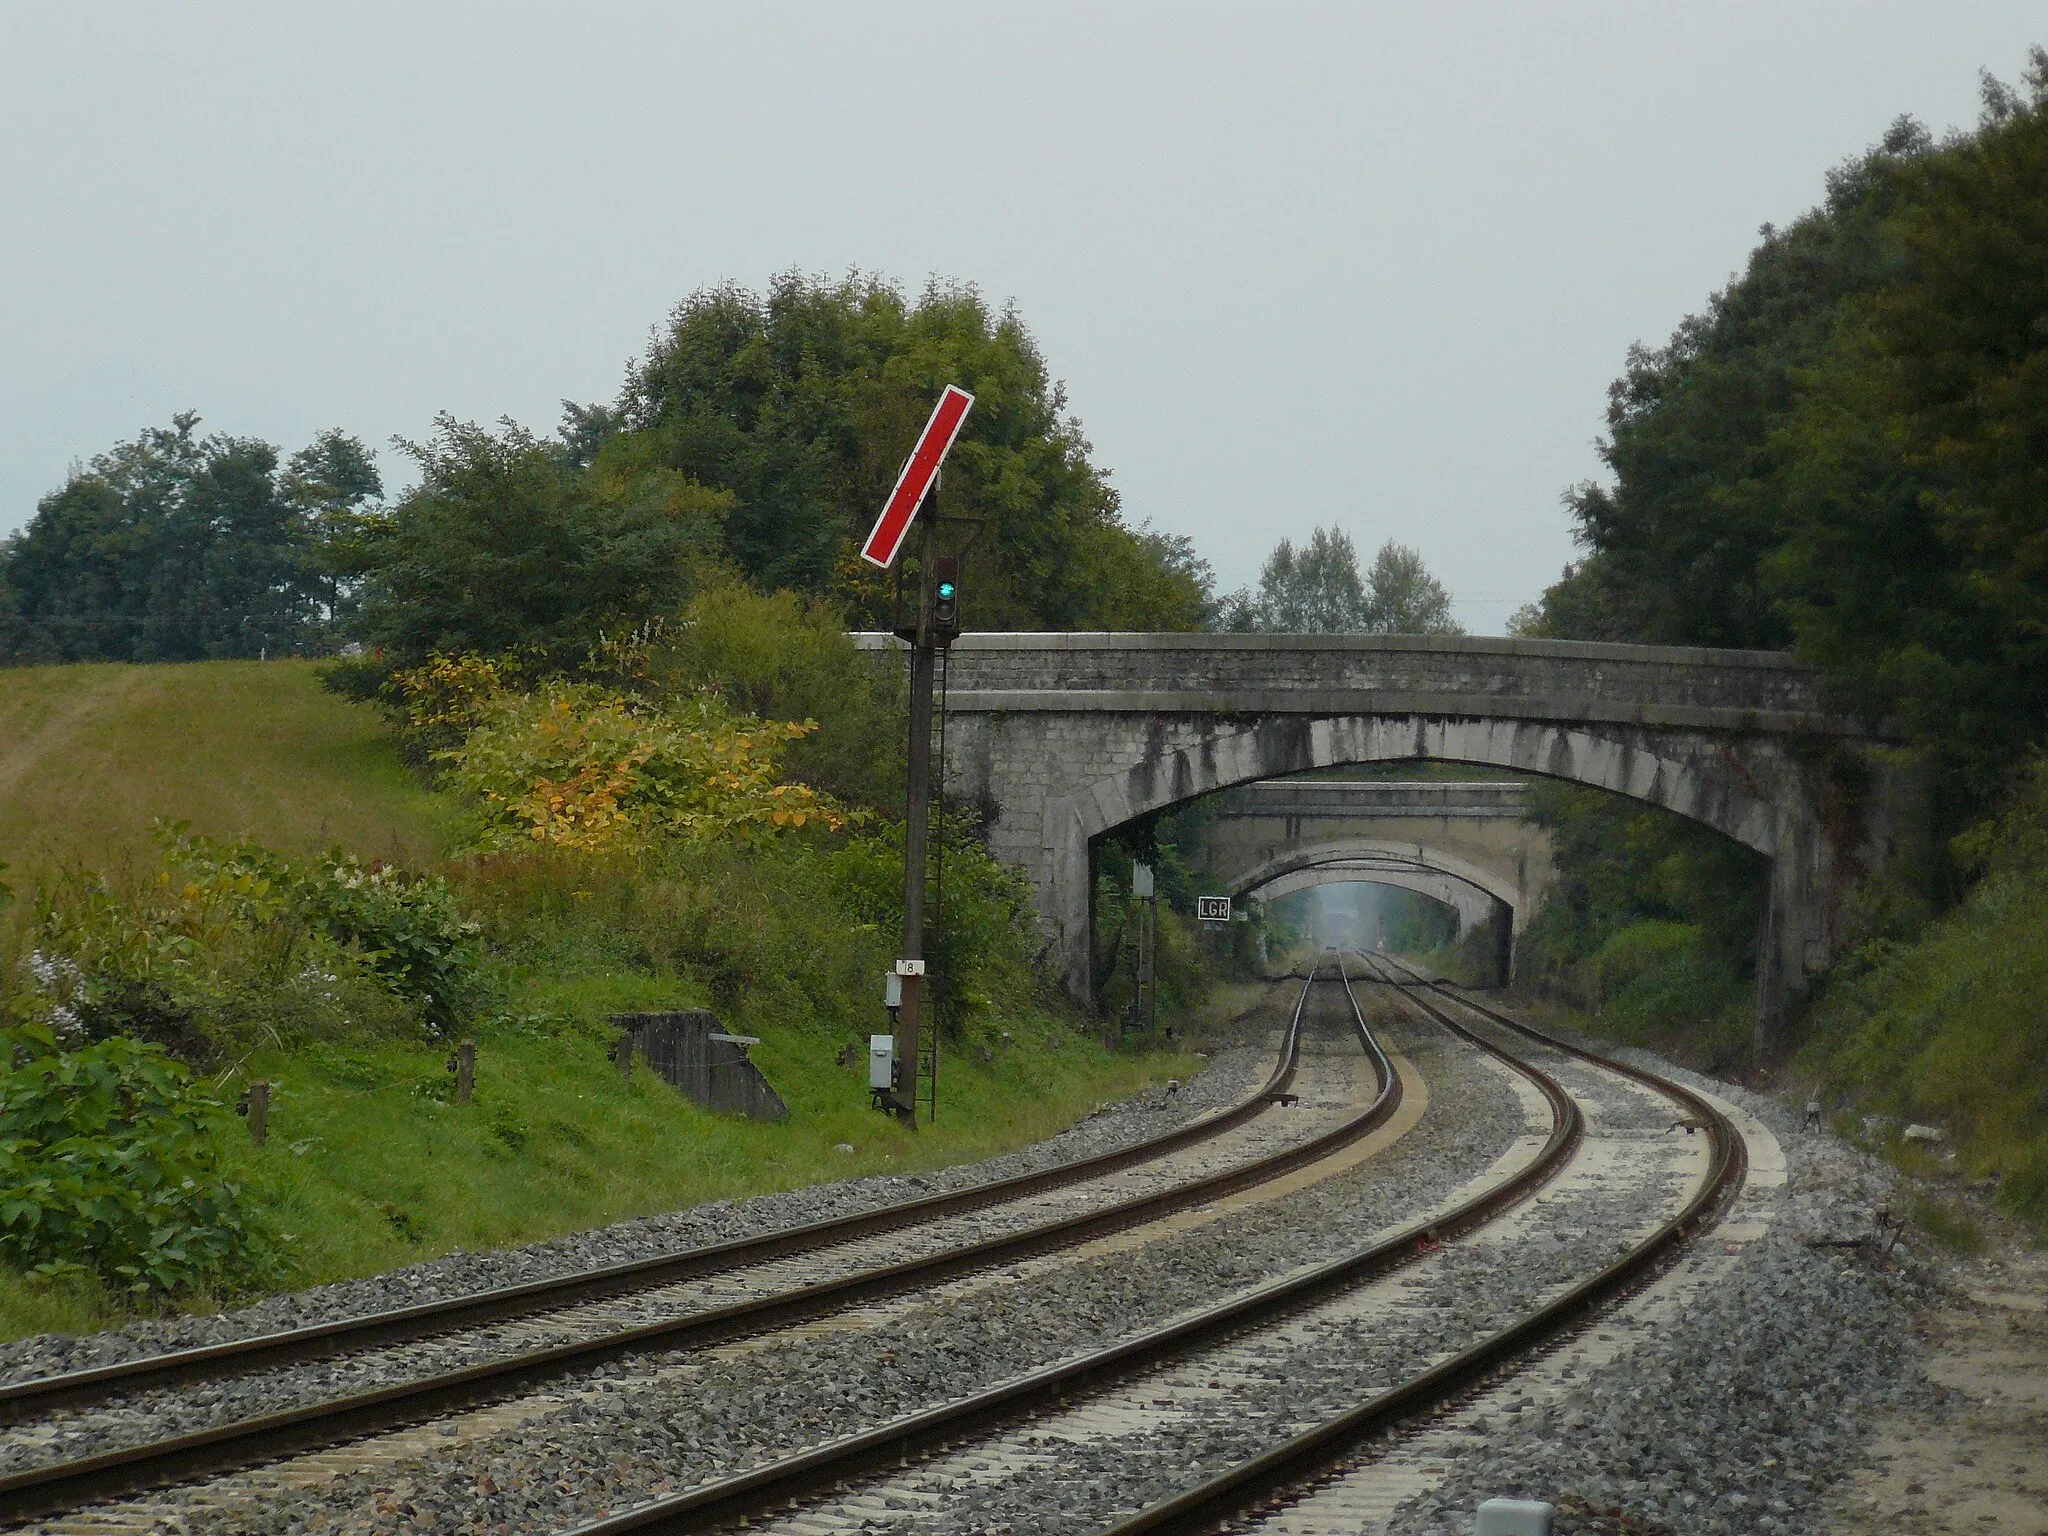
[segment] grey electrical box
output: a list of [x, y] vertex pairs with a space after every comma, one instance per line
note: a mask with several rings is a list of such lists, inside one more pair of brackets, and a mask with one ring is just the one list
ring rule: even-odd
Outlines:
[[874, 1034], [870, 1036], [869, 1059], [869, 1088], [887, 1091], [894, 1089], [894, 1036], [889, 1034]]
[[902, 976], [893, 972], [885, 976], [885, 1008], [898, 1009], [902, 1006]]
[[1549, 1502], [1506, 1498], [1493, 1498], [1485, 1501], [1478, 1506], [1474, 1528], [1475, 1536], [1551, 1536], [1554, 1508]]
[[1155, 893], [1153, 867], [1146, 863], [1134, 862], [1133, 869], [1132, 892], [1134, 899], [1151, 899]]

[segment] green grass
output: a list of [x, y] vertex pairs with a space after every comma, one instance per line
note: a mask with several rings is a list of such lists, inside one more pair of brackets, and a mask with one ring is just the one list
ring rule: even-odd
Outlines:
[[[1188, 1055], [1117, 1056], [1052, 1024], [1043, 1035], [983, 1063], [972, 1054], [943, 1061], [938, 1121], [913, 1132], [868, 1107], [864, 1065], [837, 1067], [830, 1042], [808, 1034], [765, 1038], [752, 1054], [790, 1108], [785, 1122], [760, 1123], [705, 1113], [642, 1066], [625, 1085], [594, 1032], [509, 1033], [479, 1042], [476, 1099], [466, 1107], [443, 1101], [452, 1084], [444, 1049], [385, 1044], [258, 1055], [246, 1070], [273, 1083], [269, 1143], [236, 1147], [231, 1174], [259, 1195], [277, 1228], [290, 1233], [291, 1285], [309, 1285], [374, 1273], [445, 1253], [530, 1242], [633, 1216], [878, 1172], [901, 1173], [980, 1159], [1056, 1133], [1107, 1100], [1200, 1066]], [[0, 1336], [91, 1329], [120, 1321], [122, 1308], [87, 1285], [44, 1286], [0, 1270]]]
[[1963, 904], [1908, 945], [1880, 945], [1860, 974], [1840, 976], [1820, 1000], [1810, 1022], [1812, 1037], [1798, 1065], [1859, 1108], [1946, 1127], [1965, 1176], [1998, 1176], [2002, 1203], [2038, 1229], [2048, 1230], [2048, 872], [2026, 871], [1991, 876]]
[[764, 1040], [755, 1058], [790, 1107], [789, 1120], [771, 1124], [709, 1115], [642, 1068], [624, 1085], [596, 1039], [566, 1036], [489, 1039], [480, 1046], [476, 1103], [463, 1107], [431, 1097], [449, 1082], [442, 1053], [388, 1049], [256, 1064], [282, 1078], [269, 1147], [245, 1152], [250, 1178], [299, 1237], [299, 1279], [309, 1283], [370, 1272], [436, 1253], [530, 1241], [625, 1217], [882, 1171], [898, 1172], [972, 1160], [1056, 1132], [1110, 1095], [1130, 1091], [1179, 1064], [1158, 1058], [1114, 1060], [1076, 1040], [1051, 1053], [1021, 1051], [995, 1063], [946, 1062], [937, 1124], [913, 1133], [869, 1108], [864, 1069], [839, 1068], [824, 1043]]
[[322, 690], [315, 662], [281, 661], [150, 665], [97, 664], [0, 669], [0, 852], [12, 880], [67, 861], [105, 870], [148, 856], [151, 818], [191, 821], [194, 831], [225, 840], [246, 835], [287, 852], [311, 854], [336, 843], [362, 856], [428, 865], [446, 849], [455, 819], [448, 801], [425, 790], [403, 761], [375, 711]]
[[1953, 1253], [1973, 1255], [1983, 1252], [1986, 1242], [1983, 1232], [1967, 1210], [1927, 1194], [1918, 1194], [1911, 1200], [1908, 1210], [1909, 1219], [1941, 1247]]
[[[865, 1069], [836, 1066], [840, 1044], [881, 1019], [869, 972], [886, 963], [887, 939], [837, 912], [815, 861], [729, 851], [681, 870], [510, 870], [466, 887], [501, 937], [502, 998], [480, 1035], [477, 1102], [446, 1104], [448, 1047], [369, 1040], [261, 1050], [233, 1062], [217, 1080], [225, 1098], [259, 1077], [274, 1083], [268, 1145], [258, 1150], [232, 1134], [231, 1171], [290, 1240], [288, 1285], [348, 1279], [452, 1251], [530, 1242], [619, 1219], [834, 1179], [973, 1161], [1054, 1134], [1106, 1101], [1200, 1066], [1189, 1053], [1112, 1054], [1031, 1000], [1028, 971], [1008, 986], [999, 1018], [943, 1062], [938, 1122], [913, 1133], [868, 1108]], [[248, 836], [288, 852], [342, 848], [431, 867], [450, 845], [458, 814], [406, 768], [374, 712], [322, 691], [313, 665], [287, 662], [0, 670], [0, 854], [17, 889], [54, 867], [147, 868], [151, 817], [181, 820], [218, 839]], [[607, 1013], [707, 1004], [714, 984], [729, 991], [720, 1017], [761, 1041], [752, 1054], [791, 1110], [777, 1125], [707, 1115], [643, 1068], [626, 1087], [605, 1055]], [[90, 1283], [38, 1284], [0, 1267], [0, 1337], [111, 1326], [130, 1314]], [[655, 942], [692, 922], [703, 929], [687, 942]]]

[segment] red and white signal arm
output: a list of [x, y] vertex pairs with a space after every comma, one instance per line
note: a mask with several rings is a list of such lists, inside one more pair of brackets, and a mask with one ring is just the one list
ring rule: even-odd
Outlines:
[[949, 384], [939, 399], [877, 521], [860, 551], [861, 559], [885, 571], [893, 565], [916, 512], [958, 434], [975, 399], [969, 392]]
[[1197, 897], [1197, 916], [1200, 921], [1227, 924], [1232, 920], [1232, 898], [1227, 895]]

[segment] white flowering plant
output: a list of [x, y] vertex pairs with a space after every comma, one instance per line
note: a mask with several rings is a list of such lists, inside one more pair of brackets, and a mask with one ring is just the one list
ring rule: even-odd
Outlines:
[[[170, 865], [184, 877], [188, 895], [225, 906], [235, 921], [250, 928], [298, 925], [359, 957], [393, 994], [418, 1010], [431, 1031], [444, 1034], [458, 1028], [489, 995], [479, 923], [466, 914], [448, 881], [333, 849], [311, 861], [293, 859], [246, 840], [226, 845], [194, 834], [180, 824], [159, 824], [156, 832]], [[337, 980], [316, 964], [297, 974]]]

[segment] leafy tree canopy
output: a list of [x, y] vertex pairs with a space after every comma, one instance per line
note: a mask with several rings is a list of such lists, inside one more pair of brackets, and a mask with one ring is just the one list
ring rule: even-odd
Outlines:
[[1576, 637], [1794, 648], [1834, 670], [1863, 709], [1903, 720], [1932, 765], [1953, 819], [1973, 815], [2048, 726], [2048, 254], [2048, 53], [2036, 48], [2021, 91], [1986, 78], [1984, 117], [1975, 131], [1941, 143], [1902, 119], [1873, 150], [1831, 176], [1826, 203], [1785, 231], [1766, 230], [1744, 273], [1657, 351], [1637, 349], [1611, 392], [1606, 456], [1614, 483], [1581, 487], [1566, 497], [1587, 553], [1546, 596], [1537, 632]]
[[1581, 484], [1564, 497], [1589, 555], [1551, 595], [1548, 605], [1556, 632], [1577, 638], [1777, 648], [1791, 643], [1791, 627], [1760, 573], [1760, 561], [1784, 536], [1787, 518], [1772, 437], [1795, 399], [1801, 378], [1830, 348], [1844, 303], [1876, 288], [1894, 265], [1885, 219], [1898, 200], [1892, 171], [1929, 151], [1928, 134], [1901, 118], [1871, 153], [1830, 176], [1827, 203], [1783, 231], [1767, 226], [1743, 276], [1711, 298], [1705, 312], [1684, 319], [1665, 348], [1631, 347], [1624, 375], [1609, 387], [1608, 434], [1600, 449], [1615, 478], [1612, 485]]
[[613, 437], [582, 467], [560, 447], [508, 422], [498, 433], [443, 415], [429, 442], [403, 445], [420, 467], [421, 483], [382, 517], [367, 520], [352, 533], [347, 564], [366, 578], [359, 633], [391, 662], [416, 666], [434, 655], [525, 653], [556, 665], [586, 656], [605, 630], [681, 608], [717, 555], [720, 526], [733, 500], [651, 460], [645, 441]]
[[833, 596], [865, 623], [887, 621], [891, 584], [854, 557], [943, 385], [957, 382], [977, 399], [947, 463], [938, 501], [943, 517], [964, 520], [947, 537], [967, 547], [962, 589], [974, 628], [1191, 628], [1200, 625], [1209, 575], [1185, 541], [1126, 526], [1107, 473], [1090, 462], [1090, 448], [1026, 326], [1014, 310], [992, 311], [973, 287], [931, 285], [913, 302], [892, 285], [858, 273], [834, 282], [789, 273], [760, 295], [733, 284], [699, 292], [680, 305], [631, 376], [617, 409], [570, 407], [567, 435], [579, 458], [616, 434], [640, 444], [653, 461], [733, 497], [721, 544], [726, 558], [756, 587]]
[[1222, 604], [1221, 627], [1229, 630], [1292, 633], [1362, 633], [1446, 635], [1464, 632], [1452, 616], [1450, 594], [1427, 570], [1418, 551], [1389, 540], [1380, 548], [1369, 572], [1361, 576], [1354, 543], [1342, 529], [1318, 527], [1300, 549], [1284, 538], [1264, 563], [1257, 589], [1235, 592]]
[[295, 456], [280, 474], [278, 449], [258, 439], [197, 435], [198, 415], [188, 412], [98, 456], [40, 502], [30, 525], [0, 547], [0, 650], [15, 660], [183, 660], [331, 649], [349, 594], [322, 562], [322, 539], [381, 493], [376, 470], [360, 441], [332, 430]]

